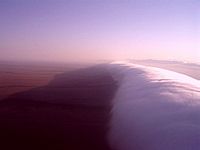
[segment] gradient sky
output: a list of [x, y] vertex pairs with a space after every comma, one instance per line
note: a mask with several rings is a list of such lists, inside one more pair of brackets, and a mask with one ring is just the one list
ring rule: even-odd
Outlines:
[[199, 0], [0, 0], [0, 60], [14, 60], [55, 61], [88, 60], [111, 59], [125, 59], [129, 58], [138, 59], [168, 59], [190, 61], [200, 61], [200, 4]]

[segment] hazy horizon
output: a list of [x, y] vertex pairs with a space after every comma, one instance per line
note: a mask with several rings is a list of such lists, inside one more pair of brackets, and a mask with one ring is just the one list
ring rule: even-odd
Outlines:
[[112, 0], [108, 1], [104, 0], [78, 0], [74, 1], [70, 0], [65, 1], [61, 0], [56, 1], [52, 0], [46, 0], [42, 1], [36, 0], [2, 0], [0, 3], [0, 21], [1, 25], [0, 32], [0, 61], [39, 61], [58, 62], [111, 60], [134, 59], [179, 60], [177, 61], [199, 62], [200, 58], [200, 45], [198, 42], [200, 39], [200, 2], [197, 0], [175, 0], [171, 1], [167, 0]]
[[200, 150], [200, 36], [200, 0], [0, 0], [0, 120], [1, 146], [3, 150], [9, 149], [34, 150], [46, 149], [51, 150], [160, 150]]

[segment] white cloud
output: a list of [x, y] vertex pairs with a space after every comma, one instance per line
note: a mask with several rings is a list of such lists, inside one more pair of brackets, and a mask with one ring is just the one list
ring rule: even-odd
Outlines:
[[111, 64], [109, 69], [112, 75], [119, 84], [119, 88], [113, 101], [112, 112], [112, 116], [110, 124], [109, 141], [112, 147], [117, 150], [200, 150], [200, 81], [185, 75], [162, 69], [152, 67], [148, 67], [122, 62], [115, 62]]

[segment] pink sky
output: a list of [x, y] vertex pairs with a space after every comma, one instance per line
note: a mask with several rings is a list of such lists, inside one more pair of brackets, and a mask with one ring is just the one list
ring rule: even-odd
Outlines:
[[200, 28], [200, 11], [199, 13], [200, 3], [196, 0], [175, 0], [171, 1], [165, 0], [160, 1], [152, 0], [132, 0], [118, 1], [95, 0], [57, 1], [47, 0], [41, 1], [10, 0], [0, 1], [0, 22], [1, 26], [0, 31], [0, 60], [18, 60], [49, 61], [66, 61], [110, 59], [171, 59], [189, 61], [200, 61]]

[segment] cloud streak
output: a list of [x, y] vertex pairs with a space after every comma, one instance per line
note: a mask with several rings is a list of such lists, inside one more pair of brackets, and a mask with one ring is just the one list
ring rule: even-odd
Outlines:
[[115, 62], [110, 65], [109, 69], [113, 77], [120, 85], [112, 104], [112, 117], [110, 123], [109, 141], [113, 149], [120, 150], [199, 150], [200, 148], [200, 81], [179, 73], [153, 67], [149, 67], [123, 62]]

